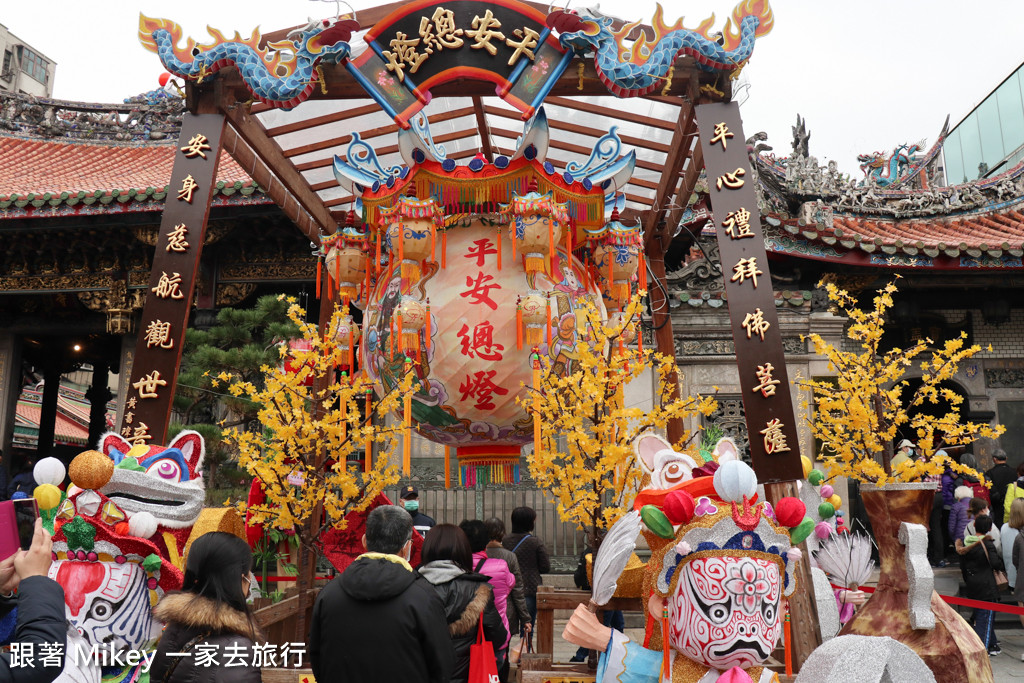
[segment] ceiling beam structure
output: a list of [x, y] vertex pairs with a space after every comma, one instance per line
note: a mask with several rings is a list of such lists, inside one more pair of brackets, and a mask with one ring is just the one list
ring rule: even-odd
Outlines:
[[493, 163], [494, 154], [490, 137], [490, 132], [484, 105], [481, 97], [475, 96], [473, 99], [473, 108], [475, 113], [478, 130], [481, 142], [481, 150], [488, 163]]
[[694, 106], [688, 101], [679, 100], [679, 114], [676, 119], [669, 153], [666, 158], [665, 165], [654, 196], [653, 210], [647, 217], [644, 223], [644, 231], [648, 240], [653, 239], [656, 232], [662, 232], [668, 229], [667, 225], [662, 225], [679, 181], [679, 177], [696, 137], [696, 123]]

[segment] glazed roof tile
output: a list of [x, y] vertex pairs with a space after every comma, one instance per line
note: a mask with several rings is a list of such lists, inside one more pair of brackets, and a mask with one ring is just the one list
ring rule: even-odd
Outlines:
[[[58, 411], [54, 429], [55, 439], [59, 442], [85, 445], [88, 439], [88, 428], [84, 427], [62, 413]], [[16, 416], [37, 429], [41, 421], [41, 405], [21, 401], [17, 401]]]
[[[0, 137], [0, 208], [44, 202], [54, 203], [116, 198], [122, 202], [130, 200], [144, 201], [150, 199], [161, 200], [170, 177], [176, 146], [167, 144], [138, 146], [106, 144], [75, 143], [6, 137]], [[226, 194], [245, 189], [249, 195], [256, 189], [255, 183], [228, 154], [222, 153], [219, 166], [217, 192]]]

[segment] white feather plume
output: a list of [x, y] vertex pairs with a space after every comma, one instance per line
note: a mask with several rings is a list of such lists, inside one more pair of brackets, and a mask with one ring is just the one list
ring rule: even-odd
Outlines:
[[875, 562], [871, 559], [872, 543], [869, 537], [860, 533], [850, 533], [838, 534], [833, 531], [829, 537], [821, 542], [818, 550], [813, 553], [819, 567], [828, 574], [832, 582], [845, 588], [858, 587], [863, 585], [871, 578]]
[[614, 595], [617, 585], [617, 581], [635, 548], [637, 538], [640, 532], [642, 522], [639, 512], [634, 510], [625, 515], [613, 524], [602, 541], [593, 565], [593, 585], [592, 601], [599, 606], [607, 604]]

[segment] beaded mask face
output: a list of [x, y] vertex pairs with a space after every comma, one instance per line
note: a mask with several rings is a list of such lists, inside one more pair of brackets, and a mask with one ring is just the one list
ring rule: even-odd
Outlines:
[[781, 583], [779, 568], [776, 562], [756, 557], [709, 556], [692, 559], [683, 566], [675, 590], [669, 599], [672, 646], [678, 651], [695, 661], [720, 670], [727, 670], [734, 666], [745, 668], [762, 664], [769, 656], [778, 641], [781, 629], [780, 609]]

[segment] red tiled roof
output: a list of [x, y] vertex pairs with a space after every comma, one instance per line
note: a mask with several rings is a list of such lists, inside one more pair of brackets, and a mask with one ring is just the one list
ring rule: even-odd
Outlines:
[[[29, 195], [55, 195], [118, 191], [122, 194], [132, 189], [143, 192], [149, 187], [160, 192], [167, 184], [170, 178], [176, 145], [127, 146], [47, 141], [6, 137], [0, 137], [0, 200], [22, 199]], [[252, 186], [253, 181], [228, 154], [222, 152], [217, 180], [228, 185]]]
[[[88, 429], [58, 411], [55, 424], [54, 437], [58, 442], [71, 443], [77, 445], [85, 445], [88, 439]], [[34, 427], [38, 428], [41, 420], [41, 405], [19, 401], [16, 410], [17, 416], [29, 423]]]

